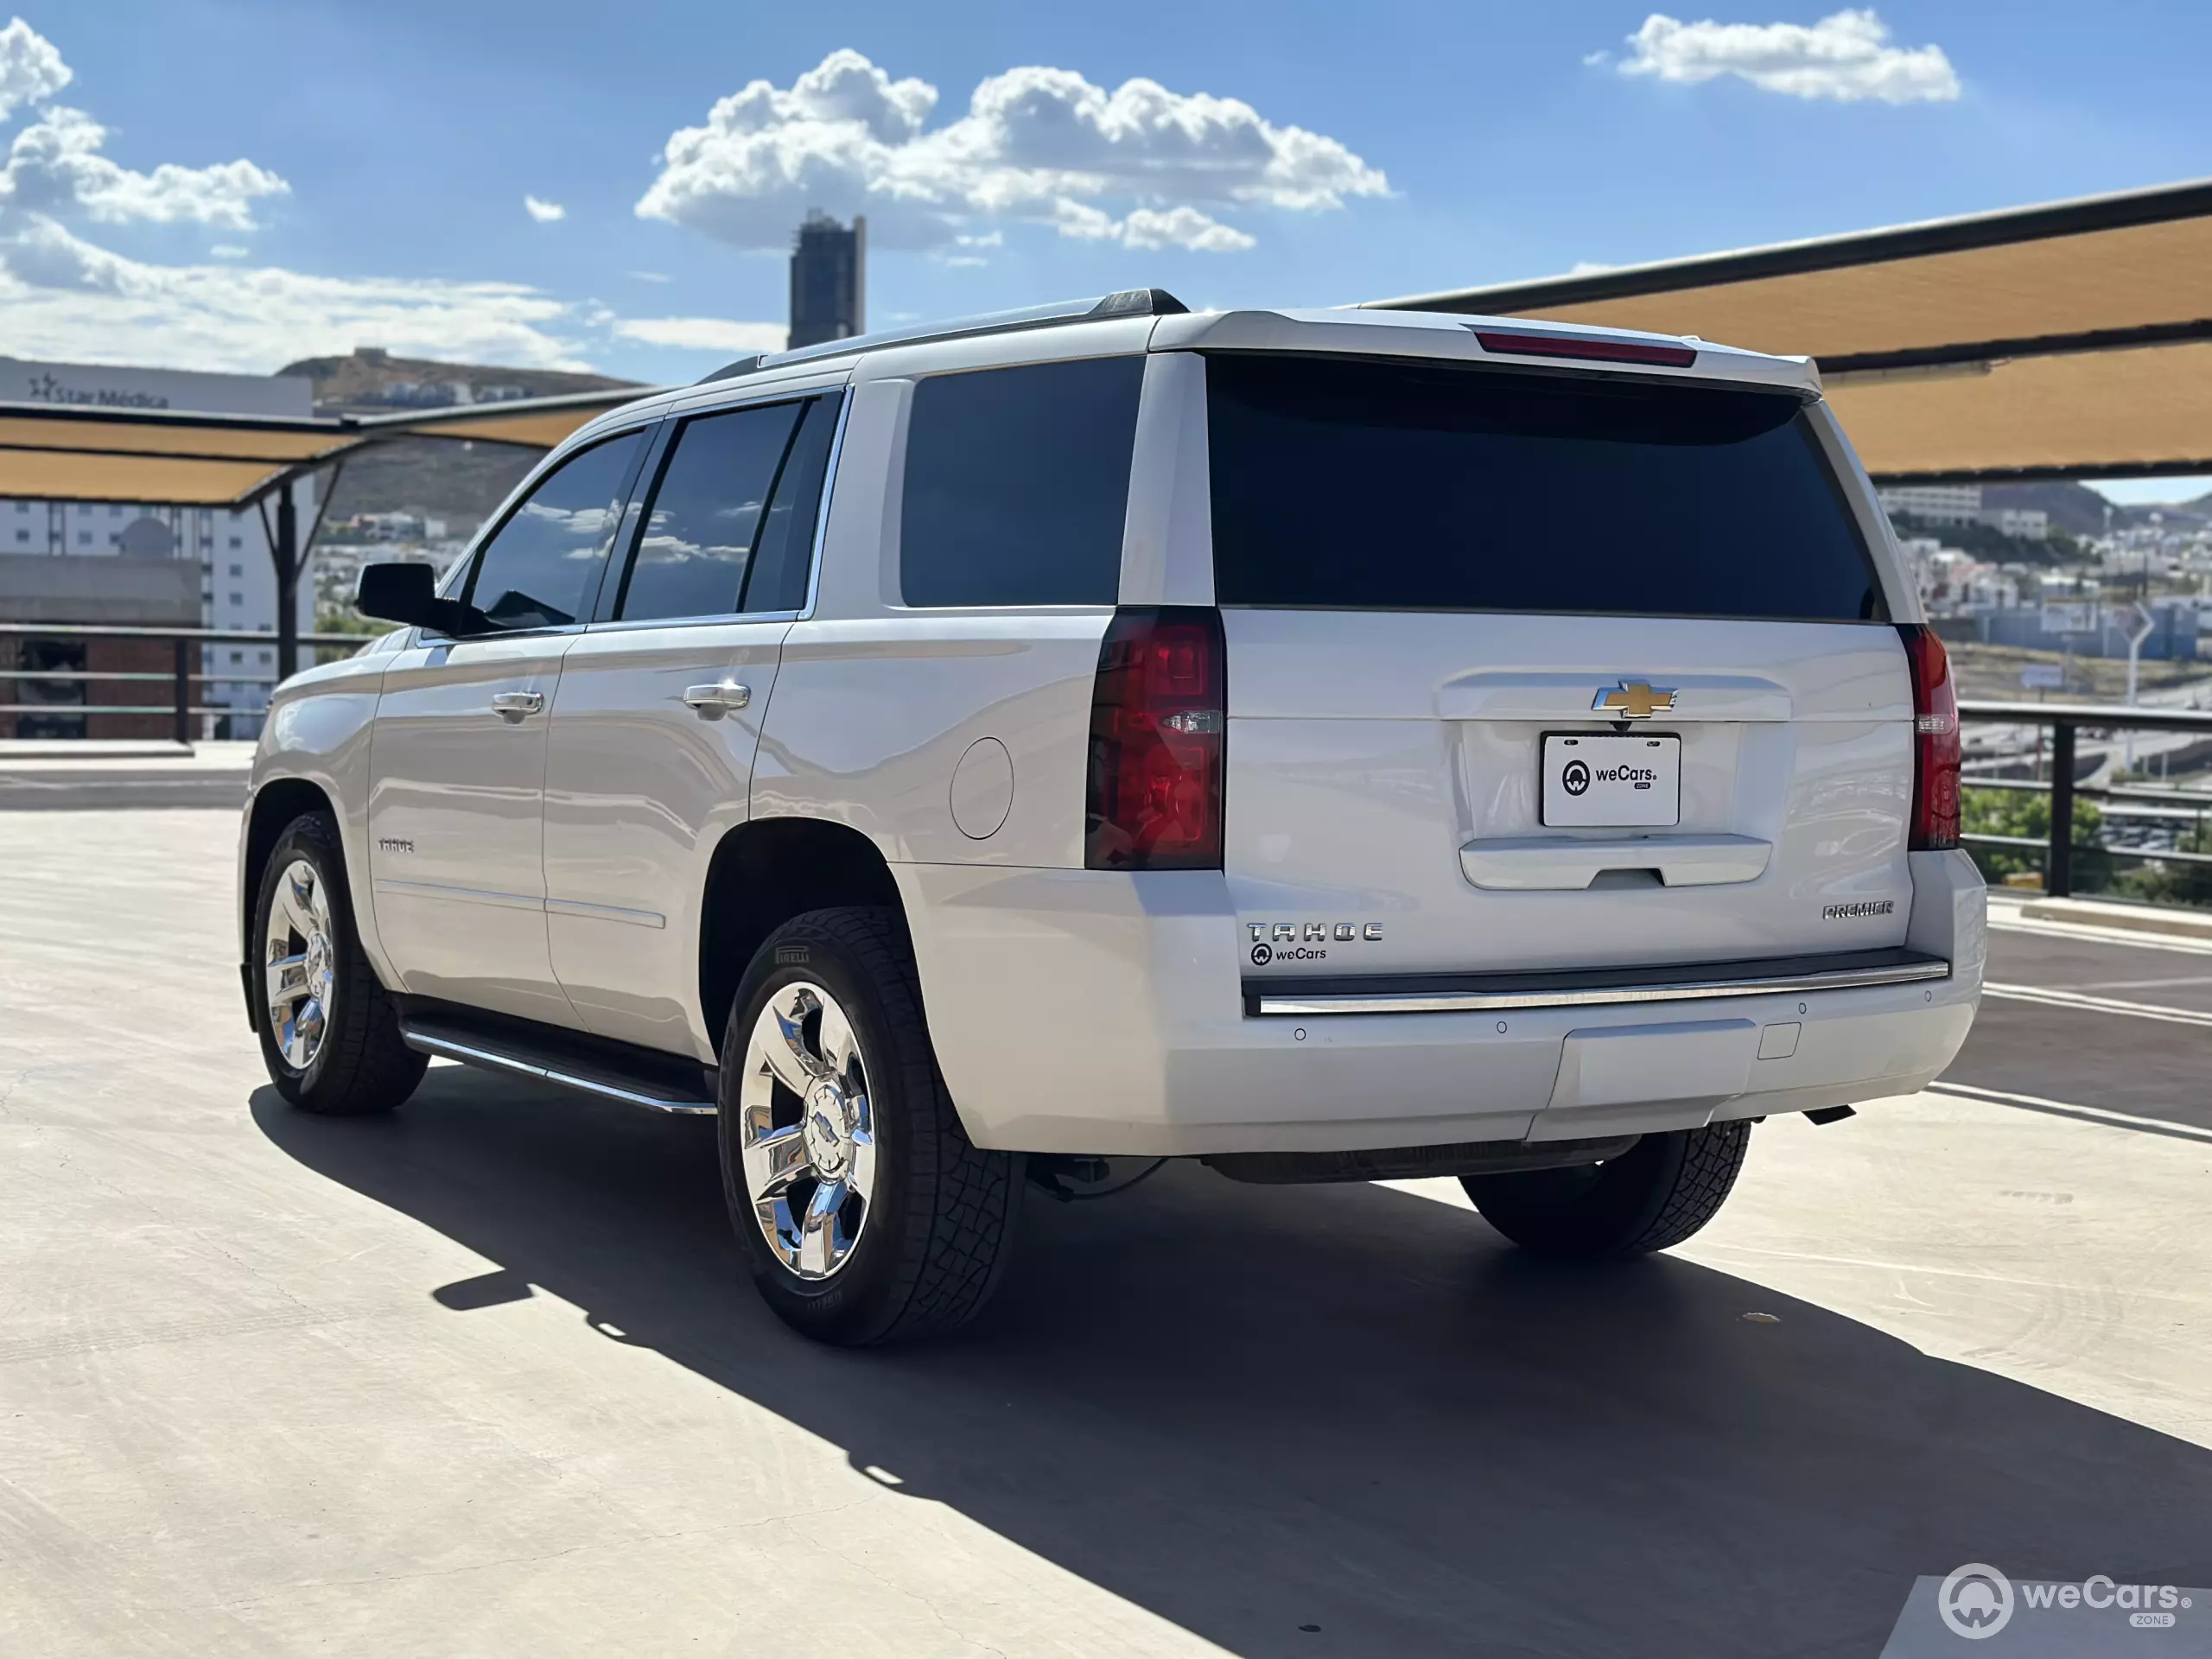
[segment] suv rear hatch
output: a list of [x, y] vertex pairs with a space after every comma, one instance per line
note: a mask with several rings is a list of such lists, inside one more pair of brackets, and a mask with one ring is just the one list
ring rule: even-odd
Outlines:
[[1857, 518], [1799, 391], [1667, 376], [1326, 355], [1211, 352], [1206, 361], [1214, 571], [1228, 653], [1224, 862], [1255, 978], [1587, 968], [1847, 953], [1901, 944], [1910, 909], [1906, 830], [1913, 803], [1913, 696], [1906, 657]]

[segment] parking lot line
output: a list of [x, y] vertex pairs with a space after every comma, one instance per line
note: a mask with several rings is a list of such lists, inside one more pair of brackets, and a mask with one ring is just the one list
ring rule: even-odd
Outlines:
[[2044, 987], [1988, 982], [1983, 987], [1984, 996], [2041, 1003], [2191, 1025], [2212, 1027], [2212, 1012], [2133, 1001]]
[[2212, 1130], [2130, 1115], [2105, 1109], [1952, 1082], [1947, 1079], [1929, 1085], [1926, 1092], [1949, 1095], [2152, 1134], [2212, 1144]]

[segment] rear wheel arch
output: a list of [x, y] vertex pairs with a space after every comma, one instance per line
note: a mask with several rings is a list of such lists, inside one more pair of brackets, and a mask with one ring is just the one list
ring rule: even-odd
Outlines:
[[905, 922], [905, 906], [887, 862], [874, 840], [857, 830], [824, 819], [778, 817], [748, 821], [732, 829], [715, 847], [702, 892], [699, 931], [698, 992], [705, 1028], [719, 1039], [753, 953], [777, 927], [809, 911], [852, 907], [886, 907]]

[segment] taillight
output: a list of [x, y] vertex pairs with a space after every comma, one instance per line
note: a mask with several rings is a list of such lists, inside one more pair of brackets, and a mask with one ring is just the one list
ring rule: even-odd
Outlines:
[[1090, 741], [1085, 866], [1095, 870], [1221, 868], [1223, 841], [1225, 648], [1219, 614], [1211, 607], [1147, 607], [1118, 610], [1103, 639], [1094, 690]]
[[1548, 356], [1640, 364], [1657, 366], [1688, 367], [1694, 365], [1698, 353], [1692, 347], [1599, 336], [1563, 335], [1472, 328], [1476, 338], [1485, 352], [1494, 353]]
[[1898, 625], [1911, 675], [1915, 715], [1915, 779], [1910, 847], [1913, 850], [1946, 849], [1959, 847], [1961, 822], [1960, 779], [1961, 749], [1957, 701], [1945, 649], [1940, 639], [1925, 625]]

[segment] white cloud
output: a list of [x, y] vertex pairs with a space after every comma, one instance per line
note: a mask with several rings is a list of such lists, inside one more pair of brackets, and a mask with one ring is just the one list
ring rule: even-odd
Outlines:
[[785, 348], [787, 332], [783, 325], [700, 317], [676, 317], [654, 319], [620, 319], [611, 321], [610, 332], [617, 338], [650, 345], [691, 350], [726, 352], [733, 354], [779, 352]]
[[639, 270], [625, 273], [633, 279], [653, 283], [665, 283], [672, 280], [667, 274]]
[[556, 222], [566, 218], [565, 206], [525, 194], [523, 205], [531, 219], [540, 223]]
[[47, 99], [67, 85], [74, 76], [56, 48], [18, 16], [0, 31], [0, 121], [8, 118], [18, 105]]
[[1891, 44], [1891, 31], [1872, 9], [1840, 10], [1809, 26], [1791, 23], [1726, 24], [1708, 20], [1688, 24], [1663, 14], [1652, 14], [1627, 41], [1634, 54], [1618, 65], [1623, 74], [1650, 74], [1669, 81], [1700, 83], [1725, 75], [1738, 76], [1761, 89], [1809, 99], [1858, 100], [1872, 99], [1892, 104], [1956, 99], [1961, 92], [1958, 77], [1942, 49], [1934, 44], [1906, 49]]
[[[512, 283], [325, 276], [229, 264], [161, 265], [128, 258], [89, 241], [73, 226], [118, 222], [195, 223], [249, 231], [255, 201], [289, 190], [279, 175], [245, 159], [200, 168], [165, 162], [141, 174], [104, 156], [106, 130], [88, 113], [50, 105], [16, 133], [0, 167], [0, 309], [6, 316], [10, 352], [88, 361], [157, 361], [190, 368], [269, 371], [306, 353], [346, 352], [365, 339], [406, 354], [546, 367], [586, 368], [581, 352], [604, 322], [537, 289]], [[0, 31], [0, 121], [24, 102], [41, 100], [72, 79], [54, 48], [17, 20]], [[230, 241], [210, 247], [210, 260], [245, 260], [251, 249]]]
[[349, 352], [360, 340], [377, 340], [397, 353], [553, 368], [583, 368], [582, 343], [570, 335], [571, 307], [537, 290], [511, 283], [316, 276], [275, 268], [156, 265], [127, 259], [86, 242], [48, 218], [16, 214], [0, 239], [0, 303], [8, 317], [10, 349], [20, 354], [89, 361], [159, 361], [173, 366], [266, 372], [305, 354]]
[[133, 172], [100, 153], [107, 130], [81, 111], [54, 105], [16, 135], [0, 176], [0, 202], [44, 213], [79, 210], [96, 221], [198, 222], [238, 229], [252, 229], [251, 202], [261, 197], [287, 194], [290, 187], [283, 178], [244, 159], [198, 168], [162, 162], [149, 174]]
[[760, 79], [715, 104], [703, 125], [678, 129], [666, 143], [662, 170], [635, 209], [745, 248], [782, 249], [807, 207], [869, 215], [871, 240], [887, 246], [942, 248], [980, 221], [1008, 220], [1048, 225], [1067, 237], [1224, 251], [1253, 246], [1253, 238], [1202, 213], [1198, 204], [1313, 212], [1341, 207], [1348, 197], [1387, 194], [1387, 179], [1338, 140], [1294, 126], [1276, 126], [1236, 99], [1174, 92], [1149, 79], [1132, 79], [1110, 92], [1067, 69], [1021, 67], [981, 81], [963, 115], [931, 130], [925, 125], [938, 102], [938, 90], [918, 79], [896, 80], [857, 52], [841, 48], [783, 90]]
[[1122, 238], [1129, 247], [1149, 248], [1172, 245], [1200, 251], [1240, 251], [1255, 245], [1255, 238], [1213, 219], [1192, 207], [1183, 206], [1164, 213], [1141, 208], [1133, 211], [1122, 223]]

